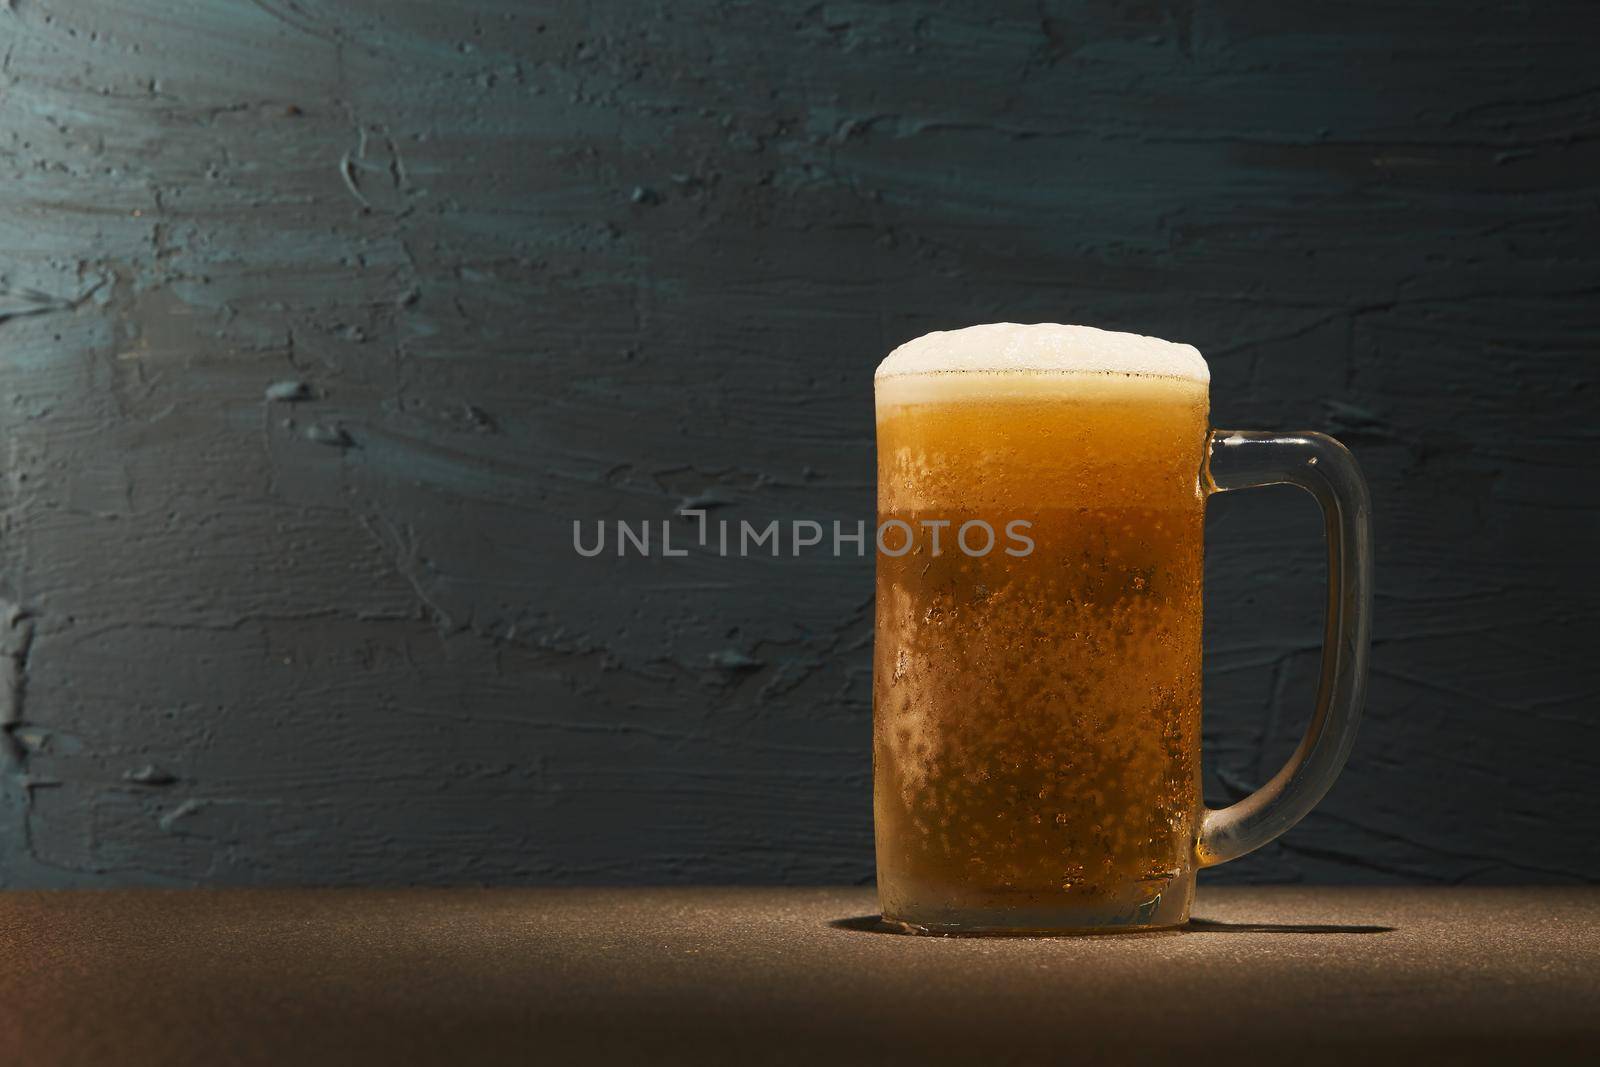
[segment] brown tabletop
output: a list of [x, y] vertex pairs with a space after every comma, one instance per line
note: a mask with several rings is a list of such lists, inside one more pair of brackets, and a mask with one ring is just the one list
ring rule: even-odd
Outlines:
[[1600, 889], [1202, 889], [1193, 926], [1180, 932], [1047, 940], [917, 938], [875, 931], [870, 889], [749, 889], [89, 891], [0, 893], [0, 1064], [741, 1062], [934, 1062], [1333, 1061], [1374, 1050], [1462, 1060], [1541, 1062], [1600, 1058]]

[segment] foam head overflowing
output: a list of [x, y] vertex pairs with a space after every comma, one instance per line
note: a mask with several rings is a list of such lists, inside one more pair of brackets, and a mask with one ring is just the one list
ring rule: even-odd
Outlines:
[[1001, 374], [1020, 373], [1061, 373], [1124, 375], [1183, 379], [1208, 384], [1210, 372], [1204, 359], [1195, 347], [1137, 334], [1114, 332], [1080, 325], [996, 323], [926, 334], [897, 347], [876, 369], [877, 380], [904, 376], [957, 373]]

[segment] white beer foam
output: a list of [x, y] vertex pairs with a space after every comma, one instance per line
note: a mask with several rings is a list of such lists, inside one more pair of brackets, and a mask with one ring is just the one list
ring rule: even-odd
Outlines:
[[909, 376], [958, 373], [1008, 374], [1031, 373], [1111, 374], [1182, 379], [1208, 385], [1210, 377], [1208, 365], [1196, 347], [1157, 338], [1078, 325], [995, 323], [926, 334], [899, 346], [880, 363], [875, 374], [876, 380]]

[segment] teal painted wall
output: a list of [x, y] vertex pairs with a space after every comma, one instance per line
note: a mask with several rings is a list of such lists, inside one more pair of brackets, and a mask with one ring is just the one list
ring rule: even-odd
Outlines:
[[[687, 499], [734, 519], [871, 517], [871, 369], [891, 347], [923, 331], [997, 319], [1077, 321], [1190, 341], [1210, 358], [1219, 425], [1331, 429], [1354, 447], [1374, 486], [1380, 554], [1373, 684], [1366, 728], [1342, 784], [1299, 830], [1215, 876], [1247, 880], [1572, 881], [1599, 876], [1594, 622], [1596, 298], [1600, 291], [1600, 95], [1586, 3], [622, 3], [0, 0], [0, 725], [0, 884], [556, 881], [854, 881], [870, 878], [870, 560], [577, 559], [571, 519], [669, 520]], [[1322, 553], [1311, 503], [1276, 491], [1218, 504], [1209, 554], [1206, 791], [1218, 803], [1262, 782], [1293, 745], [1312, 695], [1320, 630]]]

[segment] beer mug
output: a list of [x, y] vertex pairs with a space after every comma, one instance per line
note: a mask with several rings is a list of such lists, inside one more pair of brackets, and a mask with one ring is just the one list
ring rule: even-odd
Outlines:
[[[1208, 429], [1209, 369], [1194, 347], [1075, 326], [996, 324], [925, 336], [894, 350], [875, 378], [879, 512], [874, 670], [874, 806], [879, 896], [886, 922], [923, 933], [1030, 934], [1150, 929], [1182, 925], [1189, 917], [1197, 869], [1236, 858], [1276, 838], [1305, 815], [1333, 783], [1353, 743], [1364, 696], [1371, 592], [1370, 504], [1364, 480], [1350, 452], [1328, 436]], [[1307, 734], [1286, 766], [1257, 792], [1219, 811], [1203, 808], [1200, 775], [1204, 507], [1214, 493], [1278, 483], [1297, 484], [1318, 499], [1326, 522], [1329, 591], [1319, 695]]]

